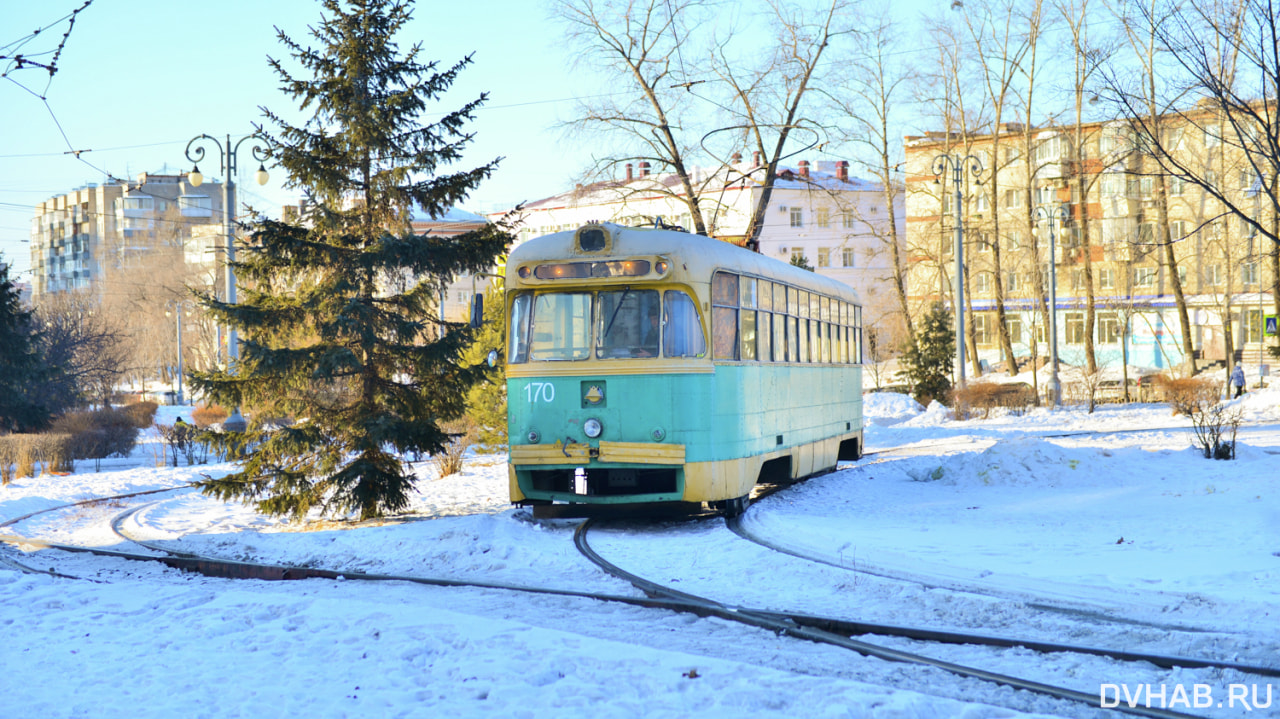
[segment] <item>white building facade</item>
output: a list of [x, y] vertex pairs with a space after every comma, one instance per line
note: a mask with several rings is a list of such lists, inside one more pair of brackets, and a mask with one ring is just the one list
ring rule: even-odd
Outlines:
[[[759, 253], [785, 261], [803, 261], [817, 272], [855, 288], [863, 299], [865, 318], [874, 323], [893, 312], [890, 213], [886, 208], [886, 192], [881, 184], [849, 177], [847, 161], [800, 161], [796, 167], [781, 169], [773, 187], [759, 237]], [[633, 169], [629, 164], [624, 179], [596, 183], [524, 205], [522, 223], [517, 229], [517, 242], [594, 222], [612, 222], [629, 226], [650, 225], [658, 221], [693, 231], [695, 226], [678, 179], [672, 174], [650, 174], [646, 162]], [[743, 245], [752, 213], [762, 194], [761, 166], [740, 162], [712, 170], [695, 169], [692, 178], [709, 236]], [[899, 192], [892, 211], [899, 228], [905, 228], [905, 209]], [[503, 216], [499, 213], [489, 216], [495, 221]]]

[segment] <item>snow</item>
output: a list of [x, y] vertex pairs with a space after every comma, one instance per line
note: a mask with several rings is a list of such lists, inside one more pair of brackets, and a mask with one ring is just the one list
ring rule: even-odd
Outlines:
[[[1161, 405], [1103, 405], [1093, 415], [1075, 407], [956, 421], [945, 408], [889, 393], [865, 394], [867, 457], [752, 504], [743, 521], [746, 529], [828, 562], [810, 562], [742, 540], [719, 521], [609, 523], [591, 535], [597, 552], [637, 574], [728, 603], [880, 622], [1270, 664], [1280, 649], [1280, 494], [1280, 390], [1257, 390], [1232, 403], [1243, 415], [1237, 461], [1206, 461], [1191, 444], [1190, 423]], [[224, 580], [183, 573], [159, 565], [6, 545], [0, 547], [0, 626], [4, 627], [1, 716], [84, 717], [732, 716], [933, 717], [1094, 716], [1098, 710], [848, 653], [720, 620], [573, 597], [391, 582]], [[420, 479], [410, 513], [378, 522], [287, 522], [203, 496], [185, 484], [232, 470], [228, 464], [158, 468], [151, 436], [127, 459], [82, 463], [73, 475], [20, 479], [0, 489], [0, 521], [86, 499], [171, 487], [175, 491], [42, 513], [0, 530], [52, 541], [141, 552], [109, 529], [111, 520], [134, 508], [122, 525], [131, 536], [189, 551], [241, 560], [637, 596], [636, 589], [595, 569], [573, 547], [574, 520], [537, 521], [508, 503], [505, 456], [472, 456], [461, 474], [439, 478], [429, 461], [413, 465]], [[1280, 693], [1267, 679], [1221, 670], [1163, 670], [1097, 658], [960, 647], [945, 650], [949, 659], [1098, 694], [1102, 684], [1209, 685], [1219, 700], [1240, 683]], [[873, 642], [941, 655], [938, 647], [870, 637]], [[1224, 705], [1195, 712], [1243, 717], [1242, 708]], [[13, 562], [78, 578], [19, 573]], [[160, 422], [190, 409], [162, 407]]]

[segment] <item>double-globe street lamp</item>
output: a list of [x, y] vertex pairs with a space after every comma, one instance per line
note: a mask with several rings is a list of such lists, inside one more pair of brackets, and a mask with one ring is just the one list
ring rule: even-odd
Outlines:
[[[223, 202], [225, 269], [224, 303], [236, 304], [236, 287], [232, 264], [234, 260], [235, 192], [236, 160], [239, 149], [247, 141], [251, 141], [250, 148], [254, 157], [261, 163], [255, 175], [256, 182], [262, 186], [270, 179], [263, 163], [267, 158], [265, 137], [255, 133], [244, 137], [232, 145], [230, 135], [226, 136], [224, 145], [205, 133], [191, 139], [184, 154], [193, 164], [193, 169], [187, 178], [193, 187], [199, 187], [203, 182], [203, 176], [198, 167], [198, 162], [204, 159], [205, 150], [199, 141], [206, 140], [218, 148], [223, 176]], [[226, 333], [228, 365], [230, 371], [234, 372], [239, 353], [235, 328], [229, 325]], [[236, 406], [222, 424], [225, 431], [240, 432], [247, 428], [247, 424]]]
[[1055, 219], [1059, 225], [1066, 221], [1068, 214], [1065, 206], [1058, 205], [1053, 207], [1037, 206], [1033, 215], [1038, 226], [1040, 220], [1048, 220], [1049, 234], [1049, 320], [1050, 370], [1049, 389], [1053, 408], [1061, 407], [1061, 388], [1059, 378], [1059, 362], [1057, 340], [1056, 266], [1057, 262], [1056, 252]]
[[981, 184], [980, 177], [983, 171], [982, 162], [974, 155], [963, 155], [942, 154], [935, 157], [932, 166], [936, 184], [940, 184], [941, 179], [947, 168], [951, 167], [954, 192], [953, 202], [955, 233], [955, 278], [954, 282], [956, 343], [956, 388], [964, 386], [965, 382], [964, 298], [964, 265], [962, 212], [963, 196], [963, 175], [966, 168], [976, 184]]
[[184, 405], [184, 395], [183, 390], [184, 376], [182, 342], [182, 318], [185, 313], [188, 317], [194, 308], [194, 303], [190, 300], [166, 300], [166, 316], [176, 316], [177, 377], [177, 405]]

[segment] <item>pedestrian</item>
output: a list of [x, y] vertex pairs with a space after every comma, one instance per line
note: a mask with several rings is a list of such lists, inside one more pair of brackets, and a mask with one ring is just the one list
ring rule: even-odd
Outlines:
[[1234, 398], [1238, 398], [1243, 394], [1245, 382], [1245, 376], [1241, 364], [1236, 365], [1230, 376], [1230, 384], [1235, 387], [1235, 391]]

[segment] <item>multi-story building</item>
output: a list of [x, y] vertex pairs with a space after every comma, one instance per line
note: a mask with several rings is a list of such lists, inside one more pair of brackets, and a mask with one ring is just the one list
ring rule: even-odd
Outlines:
[[[963, 163], [961, 209], [966, 277], [965, 298], [969, 355], [991, 366], [1009, 359], [998, 322], [1001, 313], [1015, 358], [1046, 357], [1050, 260], [1056, 271], [1058, 345], [1061, 361], [1083, 366], [1090, 345], [1099, 366], [1117, 368], [1122, 362], [1159, 369], [1185, 363], [1182, 314], [1176, 301], [1175, 280], [1183, 295], [1193, 352], [1199, 362], [1265, 361], [1263, 319], [1272, 312], [1275, 278], [1271, 244], [1254, 238], [1246, 223], [1226, 212], [1221, 202], [1199, 187], [1164, 174], [1126, 122], [1100, 122], [1077, 126], [1033, 128], [1005, 124], [996, 133], [959, 136], [940, 133], [905, 138], [909, 295], [919, 307], [937, 301], [953, 307], [955, 214], [952, 164], [935, 175], [940, 157], [976, 158], [983, 169], [975, 183], [970, 163]], [[1257, 205], [1248, 198], [1260, 187], [1207, 114], [1162, 117], [1164, 144], [1241, 206]], [[1048, 257], [1051, 228], [1057, 251]]]
[[[895, 303], [890, 292], [889, 225], [883, 185], [850, 177], [846, 161], [800, 161], [796, 167], [779, 170], [759, 237], [758, 252], [784, 261], [803, 260], [817, 272], [853, 286], [861, 295], [868, 324], [873, 325], [893, 314]], [[694, 223], [675, 174], [652, 174], [646, 161], [626, 166], [625, 178], [600, 182], [525, 204], [517, 241], [600, 221], [629, 225], [651, 225], [658, 221], [693, 231]], [[695, 169], [691, 180], [700, 190], [699, 206], [709, 235], [741, 245], [745, 242], [750, 218], [762, 192], [759, 162], [745, 163], [735, 156], [733, 164], [713, 169]], [[905, 224], [901, 196], [894, 209], [900, 229]], [[497, 221], [503, 213], [489, 215]]]
[[207, 183], [196, 189], [187, 180], [185, 174], [177, 175], [141, 173], [133, 183], [115, 180], [100, 185], [91, 184], [36, 204], [31, 233], [31, 258], [34, 300], [46, 294], [75, 290], [85, 291], [99, 288], [104, 275], [116, 269], [126, 271], [159, 242], [177, 243], [189, 254], [195, 250], [185, 247], [194, 227], [211, 224], [219, 228], [222, 217], [222, 192], [218, 183]]

